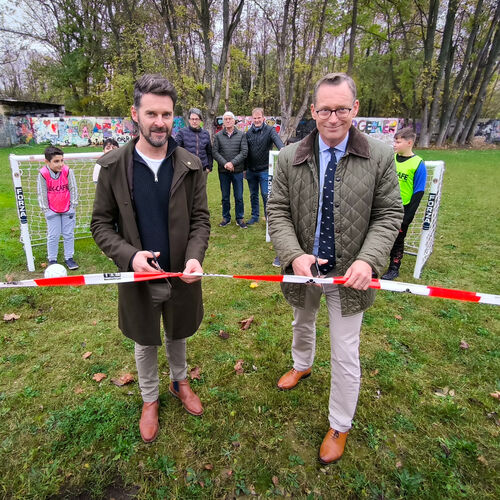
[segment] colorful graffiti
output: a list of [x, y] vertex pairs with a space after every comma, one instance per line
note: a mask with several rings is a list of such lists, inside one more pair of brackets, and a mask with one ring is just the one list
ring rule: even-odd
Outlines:
[[63, 117], [59, 118], [31, 118], [33, 132], [37, 143], [49, 142], [55, 145], [74, 145], [78, 146], [99, 145], [107, 138], [114, 138], [118, 143], [123, 144], [129, 141], [133, 135], [134, 131], [134, 124], [130, 119], [114, 117], [109, 118], [91, 117]]

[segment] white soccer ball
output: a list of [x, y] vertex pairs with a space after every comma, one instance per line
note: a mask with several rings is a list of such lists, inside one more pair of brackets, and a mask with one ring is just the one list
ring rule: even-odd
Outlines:
[[45, 269], [44, 274], [44, 278], [50, 278], [63, 277], [67, 276], [67, 272], [65, 267], [63, 265], [59, 264], [51, 264]]

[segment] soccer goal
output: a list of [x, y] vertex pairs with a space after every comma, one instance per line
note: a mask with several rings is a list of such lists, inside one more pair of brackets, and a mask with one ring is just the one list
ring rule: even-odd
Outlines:
[[[423, 268], [432, 253], [433, 249], [437, 225], [438, 214], [440, 203], [445, 165], [443, 161], [426, 161], [427, 175], [426, 188], [421, 202], [413, 221], [408, 230], [405, 240], [405, 254], [417, 256], [413, 275], [415, 279], [419, 279]], [[275, 171], [279, 152], [275, 151], [269, 151], [269, 193], [271, 192], [273, 175]], [[266, 228], [266, 241], [270, 241], [269, 233]]]
[[[32, 246], [46, 245], [46, 223], [44, 215], [39, 207], [37, 193], [37, 178], [40, 170], [44, 165], [44, 155], [17, 155], [11, 154], [9, 158], [11, 167], [21, 233], [20, 240], [24, 247], [29, 271], [35, 271], [35, 266]], [[90, 153], [64, 153], [64, 161], [74, 172], [77, 185], [79, 202], [76, 213], [75, 239], [90, 237], [90, 223], [95, 191], [95, 185], [92, 179], [93, 170], [97, 159], [101, 156], [103, 152], [92, 152]]]
[[425, 161], [427, 172], [427, 179], [425, 191], [421, 202], [413, 221], [408, 230], [405, 240], [405, 253], [412, 255], [416, 255], [416, 261], [413, 275], [415, 279], [419, 279], [423, 268], [432, 253], [436, 233], [438, 214], [441, 199], [442, 187], [445, 165], [443, 161]]

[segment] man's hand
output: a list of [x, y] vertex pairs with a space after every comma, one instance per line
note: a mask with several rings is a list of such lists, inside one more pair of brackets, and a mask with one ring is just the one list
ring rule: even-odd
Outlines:
[[[308, 276], [312, 277], [311, 268], [315, 263], [316, 259], [315, 255], [308, 254], [304, 254], [293, 260], [292, 265], [293, 270], [295, 275]], [[326, 259], [322, 259], [318, 258], [318, 263], [321, 265], [325, 264], [329, 261]]]
[[361, 260], [355, 260], [346, 272], [344, 276], [347, 280], [344, 286], [347, 287], [351, 287], [355, 289], [363, 290], [367, 290], [371, 282], [372, 276], [372, 270], [371, 266], [367, 263]]
[[234, 170], [234, 164], [233, 166], [232, 162], [227, 162], [224, 166], [225, 169], [231, 172], [235, 171]]
[[[195, 273], [204, 273], [201, 265], [197, 259], [191, 259], [186, 262], [185, 270], [182, 272], [188, 274]], [[201, 276], [183, 276], [179, 278], [186, 283], [192, 283], [201, 280]]]
[[[152, 252], [148, 251], [138, 251], [135, 255], [132, 261], [132, 269], [136, 272], [146, 272], [157, 273], [161, 271], [157, 268], [153, 267], [148, 263], [148, 259], [152, 259]], [[160, 254], [160, 252], [153, 252], [157, 258]]]

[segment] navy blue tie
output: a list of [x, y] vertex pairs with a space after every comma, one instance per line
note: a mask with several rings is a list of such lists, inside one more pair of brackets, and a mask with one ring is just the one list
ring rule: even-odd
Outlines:
[[319, 238], [318, 255], [319, 258], [328, 259], [328, 263], [320, 266], [319, 267], [321, 274], [326, 274], [335, 267], [335, 252], [334, 229], [334, 180], [337, 164], [335, 152], [335, 148], [329, 148], [331, 158], [326, 168], [324, 180], [320, 232]]

